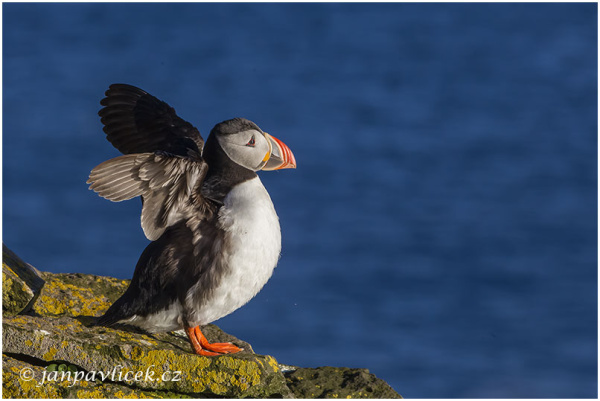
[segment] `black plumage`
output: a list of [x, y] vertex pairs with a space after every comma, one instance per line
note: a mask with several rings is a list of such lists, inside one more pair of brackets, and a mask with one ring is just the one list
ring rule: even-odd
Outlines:
[[[130, 285], [122, 297], [117, 300], [98, 321], [97, 325], [111, 325], [135, 315], [143, 317], [167, 308], [177, 300], [185, 297], [191, 287], [199, 281], [202, 292], [197, 297], [207, 297], [225, 270], [214, 264], [223, 233], [215, 223], [220, 204], [202, 195], [202, 187], [212, 194], [211, 189], [235, 184], [232, 179], [221, 180], [221, 172], [232, 168], [246, 177], [256, 176], [254, 172], [232, 164], [215, 141], [210, 139], [211, 179], [208, 185], [205, 180], [209, 168], [202, 156], [204, 141], [197, 129], [176, 115], [173, 107], [136, 87], [124, 84], [112, 84], [100, 104], [104, 106], [99, 112], [108, 140], [125, 155], [106, 161], [95, 168], [90, 175], [90, 188], [109, 200], [120, 201], [142, 196], [142, 226], [147, 237], [152, 240], [140, 257]], [[184, 218], [177, 221], [168, 221], [174, 208], [185, 209]], [[196, 239], [193, 232], [202, 232], [202, 236]]]
[[127, 84], [112, 84], [106, 92], [106, 97], [101, 100], [102, 109], [98, 112], [108, 140], [123, 154], [142, 153], [160, 151], [187, 157], [190, 150], [197, 155], [201, 154], [204, 142], [199, 132], [193, 125], [177, 116], [174, 109], [166, 103], [138, 88]]
[[[110, 326], [135, 315], [143, 317], [154, 314], [167, 308], [177, 301], [184, 302], [184, 298], [192, 286], [198, 284], [202, 291], [195, 295], [201, 303], [209, 298], [212, 290], [226, 271], [227, 266], [220, 265], [214, 255], [219, 252], [223, 241], [223, 231], [216, 228], [210, 219], [205, 219], [199, 223], [203, 226], [198, 228], [205, 234], [198, 244], [194, 244], [192, 231], [184, 222], [180, 222], [171, 227], [157, 240], [149, 244], [142, 254], [136, 266], [132, 280], [127, 290], [97, 321], [96, 325]], [[194, 254], [194, 249], [201, 250], [201, 254]], [[198, 258], [199, 263], [195, 263], [194, 258]], [[190, 269], [190, 265], [197, 268]]]

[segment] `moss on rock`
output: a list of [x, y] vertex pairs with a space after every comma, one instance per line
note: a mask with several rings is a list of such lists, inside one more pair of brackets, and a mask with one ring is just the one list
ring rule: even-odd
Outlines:
[[172, 393], [157, 391], [147, 391], [134, 389], [109, 382], [95, 381], [81, 381], [77, 379], [76, 372], [65, 373], [57, 371], [53, 376], [46, 366], [38, 364], [32, 359], [28, 362], [3, 354], [3, 397], [8, 398], [139, 398], [174, 398]]
[[124, 293], [129, 284], [129, 280], [120, 280], [115, 278], [76, 273], [72, 274], [57, 274], [44, 272], [40, 273], [46, 282], [42, 289], [39, 298], [33, 305], [34, 312], [42, 316], [99, 316], [107, 310], [110, 305]]
[[286, 373], [286, 379], [290, 388], [298, 398], [403, 398], [395, 391], [384, 381], [372, 374], [366, 369], [359, 369], [328, 367], [321, 367], [319, 368], [298, 368], [291, 372]]
[[16, 315], [24, 309], [33, 298], [34, 294], [20, 278], [5, 264], [3, 264], [2, 279], [3, 294], [2, 305], [3, 316], [9, 316]]
[[[291, 395], [282, 374], [269, 356], [255, 355], [249, 351], [217, 357], [202, 357], [191, 353], [189, 343], [185, 337], [170, 333], [152, 335], [100, 327], [86, 327], [80, 320], [69, 317], [54, 318], [27, 316], [17, 316], [3, 320], [3, 352], [15, 355], [24, 355], [48, 363], [55, 361], [65, 361], [87, 372], [103, 372], [94, 379], [108, 377], [132, 388], [148, 391], [158, 390], [190, 395], [195, 394], [228, 397], [282, 397]], [[216, 326], [211, 326], [205, 332], [210, 341], [219, 341]], [[237, 341], [237, 345], [244, 346], [243, 342]]]
[[[188, 339], [182, 331], [149, 335], [126, 327], [110, 328], [93, 326], [93, 322], [126, 290], [129, 281], [95, 275], [39, 273], [31, 266], [35, 275], [25, 279], [14, 271], [13, 265], [27, 265], [13, 254], [8, 256], [5, 247], [3, 273], [3, 297], [11, 308], [3, 316], [3, 397], [8, 398], [200, 398], [208, 397], [291, 398], [335, 397], [340, 398], [396, 398], [400, 397], [386, 384], [363, 369], [329, 368], [306, 369], [298, 368], [285, 376], [274, 357], [255, 354], [249, 344], [226, 333], [213, 325], [204, 326], [202, 330], [210, 342], [232, 342], [242, 348], [243, 352], [215, 357], [205, 357], [193, 354]], [[71, 379], [57, 375], [56, 366], [69, 368], [72, 372]], [[29, 315], [23, 312], [23, 304], [28, 304]], [[24, 377], [22, 372], [31, 372], [31, 377]], [[80, 380], [74, 382], [75, 373]], [[32, 290], [30, 294], [23, 285]]]

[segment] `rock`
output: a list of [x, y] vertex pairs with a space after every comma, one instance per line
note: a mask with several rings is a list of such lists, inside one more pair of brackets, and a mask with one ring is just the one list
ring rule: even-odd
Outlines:
[[43, 272], [40, 274], [46, 282], [39, 295], [39, 299], [33, 304], [33, 311], [42, 316], [92, 316], [97, 317], [103, 314], [108, 307], [125, 292], [129, 284], [129, 280], [120, 280], [116, 278], [77, 273], [73, 274], [58, 274]]
[[44, 280], [40, 277], [40, 273], [32, 266], [24, 262], [15, 254], [3, 244], [3, 255], [2, 302], [3, 316], [13, 316], [23, 311], [27, 311], [31, 306], [39, 294], [44, 284]]
[[[47, 366], [53, 363], [65, 362], [76, 366], [77, 370], [95, 375], [94, 379], [105, 379], [109, 376], [111, 382], [146, 391], [165, 391], [177, 394], [218, 396], [225, 397], [282, 397], [291, 395], [276, 361], [270, 356], [255, 355], [244, 342], [233, 340], [237, 345], [247, 348], [244, 352], [230, 356], [226, 355], [217, 358], [201, 357], [192, 353], [188, 340], [185, 336], [170, 333], [151, 335], [101, 327], [87, 327], [83, 322], [89, 319], [66, 317], [52, 318], [28, 316], [17, 316], [3, 320], [3, 353], [16, 359], [16, 355], [26, 355], [28, 361], [36, 361], [38, 366]], [[222, 341], [232, 338], [213, 326], [207, 326], [204, 331], [210, 341]], [[52, 397], [50, 392], [45, 398]]]
[[[243, 348], [243, 352], [215, 357], [204, 357], [193, 354], [188, 340], [183, 332], [147, 334], [126, 326], [116, 328], [96, 327], [91, 324], [127, 289], [128, 281], [106, 277], [82, 274], [57, 274], [35, 271], [37, 279], [31, 284], [16, 273], [9, 278], [19, 285], [3, 283], [3, 296], [13, 304], [3, 315], [2, 343], [3, 347], [3, 397], [8, 398], [238, 398], [312, 398], [317, 397], [396, 398], [400, 397], [387, 384], [363, 369], [331, 368], [327, 367], [311, 369], [290, 367], [282, 368], [273, 357], [255, 354], [250, 345], [222, 331], [214, 324], [203, 327], [203, 332], [211, 342], [231, 342]], [[3, 272], [6, 278], [13, 271], [14, 261], [27, 265], [4, 248]], [[41, 280], [44, 285], [35, 287]], [[27, 301], [25, 311], [21, 306]]]
[[49, 380], [50, 372], [44, 367], [11, 357], [3, 353], [3, 394], [5, 398], [157, 398], [158, 394], [169, 398], [169, 393], [160, 394], [131, 388], [124, 386], [107, 382], [79, 380], [75, 381], [75, 373], [72, 380]]
[[368, 369], [358, 369], [327, 367], [322, 367], [318, 368], [298, 368], [285, 374], [287, 382], [289, 387], [297, 398], [403, 398], [395, 391], [384, 381], [369, 373]]

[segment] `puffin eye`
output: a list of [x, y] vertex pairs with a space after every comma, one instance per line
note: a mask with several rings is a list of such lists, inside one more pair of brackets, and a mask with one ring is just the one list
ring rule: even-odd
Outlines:
[[246, 145], [246, 146], [253, 147], [255, 146], [255, 139], [254, 135], [253, 135], [250, 140]]

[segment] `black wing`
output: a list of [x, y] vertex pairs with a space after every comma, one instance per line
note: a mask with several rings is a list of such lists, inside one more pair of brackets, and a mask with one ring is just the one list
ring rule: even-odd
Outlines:
[[166, 229], [181, 221], [186, 221], [192, 217], [202, 218], [210, 216], [213, 211], [213, 205], [201, 196], [201, 188], [209, 167], [200, 155], [204, 142], [197, 129], [177, 116], [173, 108], [142, 90], [133, 86], [122, 84], [113, 84], [106, 93], [106, 97], [101, 102], [105, 107], [99, 112], [109, 141], [125, 155], [104, 162], [93, 169], [87, 182], [93, 190], [106, 199], [117, 202], [141, 196], [143, 200], [141, 225], [147, 238], [153, 241], [159, 239]]
[[118, 150], [125, 154], [154, 152], [161, 151], [180, 156], [189, 156], [189, 150], [197, 157], [201, 155], [204, 142], [199, 132], [193, 125], [177, 116], [174, 109], [166, 103], [138, 88], [127, 84], [112, 84], [106, 92], [106, 97], [100, 101], [104, 107], [98, 113], [101, 118], [107, 138]]

